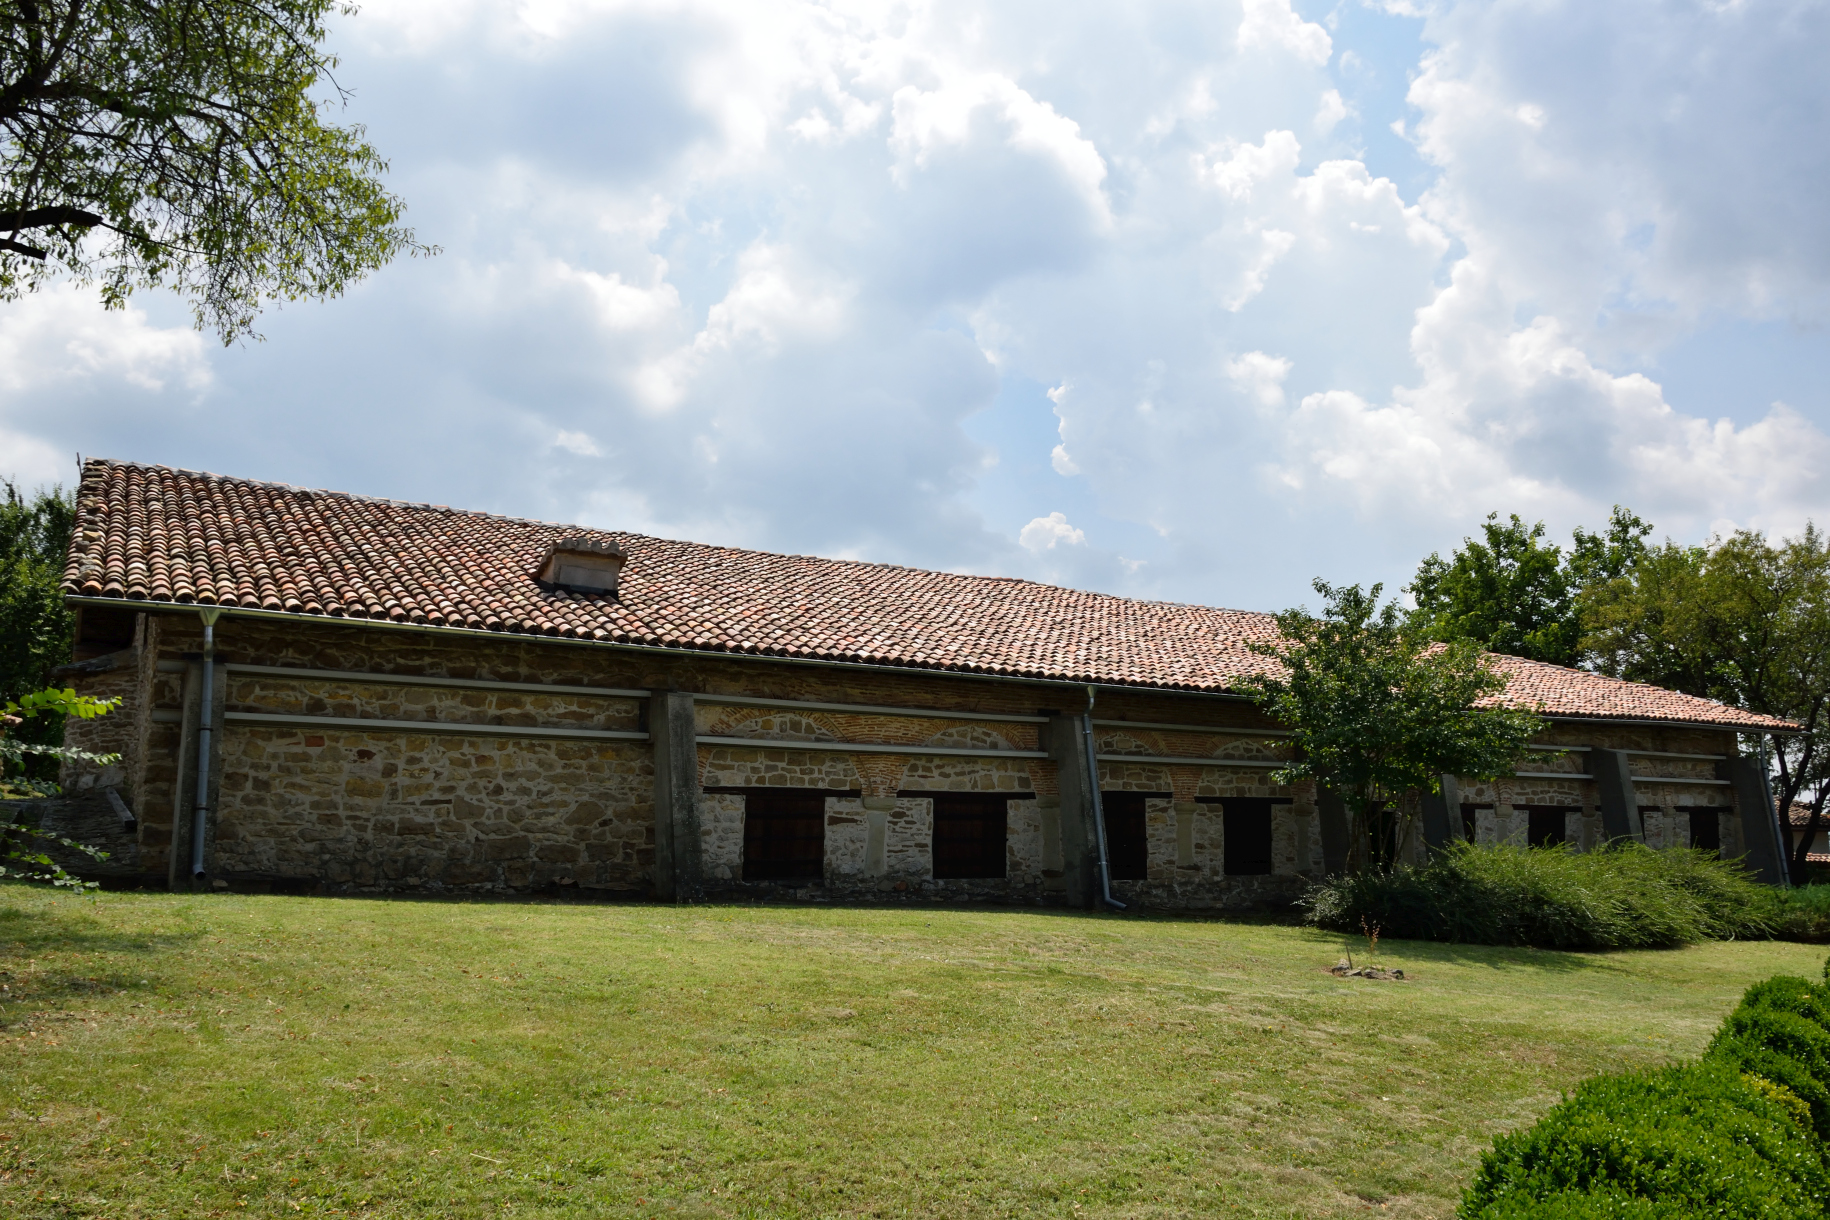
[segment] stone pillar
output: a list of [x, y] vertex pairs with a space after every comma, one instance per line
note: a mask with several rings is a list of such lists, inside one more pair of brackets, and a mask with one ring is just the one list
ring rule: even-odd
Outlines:
[[1193, 801], [1177, 801], [1172, 804], [1175, 822], [1176, 854], [1175, 864], [1178, 870], [1194, 871], [1199, 867], [1195, 852], [1195, 822], [1201, 811], [1200, 805]]
[[1717, 776], [1730, 782], [1740, 820], [1746, 863], [1760, 881], [1777, 885], [1786, 884], [1789, 879], [1789, 870], [1776, 809], [1772, 803], [1758, 757], [1740, 755], [1716, 763]]
[[[223, 745], [225, 729], [226, 689], [229, 675], [225, 661], [219, 658], [212, 667], [213, 678], [207, 711], [211, 727], [208, 766], [209, 774], [208, 799], [204, 829], [203, 880], [193, 878], [196, 888], [208, 888], [208, 881], [213, 880], [215, 888], [227, 888], [227, 882], [216, 877], [216, 835], [224, 799], [223, 782]], [[184, 866], [188, 873], [188, 858]]]
[[1316, 805], [1324, 862], [1324, 872], [1331, 875], [1345, 872], [1350, 842], [1350, 821], [1343, 802], [1338, 794], [1318, 784], [1316, 795]]
[[1097, 874], [1097, 843], [1085, 741], [1079, 716], [1057, 714], [1051, 716], [1042, 733], [1044, 748], [1056, 765], [1060, 792], [1059, 823], [1062, 881], [1068, 906], [1090, 908], [1096, 900]]
[[865, 811], [866, 833], [865, 858], [863, 872], [866, 877], [883, 877], [887, 871], [887, 833], [889, 816], [896, 810], [896, 797], [864, 797], [861, 802]]
[[1425, 795], [1422, 802], [1422, 826], [1424, 843], [1431, 850], [1461, 839], [1459, 785], [1456, 776], [1443, 775], [1439, 792]]
[[703, 896], [703, 854], [701, 835], [696, 737], [692, 695], [669, 690], [650, 694], [648, 717], [654, 762], [655, 862], [654, 884], [657, 897], [665, 901], [692, 901]]
[[194, 788], [198, 750], [197, 738], [202, 699], [202, 669], [200, 661], [187, 657], [182, 696], [181, 725], [174, 769], [170, 842], [168, 851], [167, 884], [170, 890], [188, 889], [193, 820]]
[[1623, 752], [1595, 747], [1589, 753], [1591, 774], [1596, 784], [1604, 837], [1610, 840], [1626, 838], [1644, 842], [1644, 830], [1639, 811], [1637, 794], [1630, 773], [1629, 756]]

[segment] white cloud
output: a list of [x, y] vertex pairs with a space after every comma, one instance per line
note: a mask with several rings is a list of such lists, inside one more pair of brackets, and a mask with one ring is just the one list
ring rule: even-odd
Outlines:
[[1019, 543], [1030, 551], [1039, 553], [1045, 550], [1052, 550], [1059, 542], [1072, 546], [1082, 546], [1085, 541], [1084, 531], [1071, 526], [1063, 513], [1056, 511], [1047, 516], [1032, 519], [1019, 533]]
[[1293, 367], [1290, 360], [1280, 357], [1274, 357], [1260, 351], [1252, 351], [1227, 362], [1225, 368], [1228, 376], [1237, 388], [1263, 406], [1272, 407], [1281, 406], [1285, 400], [1283, 383]]
[[188, 327], [160, 327], [149, 324], [147, 313], [135, 306], [113, 311], [102, 309], [94, 294], [61, 283], [16, 303], [6, 304], [0, 315], [0, 389], [15, 394], [78, 382], [101, 383], [117, 379], [141, 390], [158, 392], [169, 388], [194, 392], [207, 388], [212, 378], [203, 337]]
[[1287, 130], [1267, 131], [1258, 145], [1245, 144], [1232, 147], [1205, 167], [1205, 177], [1228, 197], [1236, 201], [1250, 201], [1256, 186], [1263, 182], [1293, 174], [1300, 159], [1300, 146], [1293, 133]]
[[[1764, 347], [1721, 349], [1707, 395], [1657, 363], [1702, 325], [1830, 326], [1830, 231], [1820, 221], [1830, 174], [1830, 89], [1816, 63], [1830, 9], [1379, 0], [1330, 33], [1280, 0], [1036, 6], [882, 0], [380, 0], [334, 31], [356, 102], [421, 233], [448, 253], [391, 267], [341, 300], [269, 313], [267, 343], [213, 353], [157, 293], [112, 316], [68, 289], [0, 308], [0, 463], [61, 470], [77, 448], [295, 482], [780, 549], [1024, 575], [1144, 594], [1274, 607], [1301, 598], [1312, 575], [1395, 580], [1494, 508], [1595, 525], [1618, 500], [1684, 538], [1725, 520], [1780, 528], [1827, 511], [1824, 378], [1763, 390]], [[1368, 83], [1411, 81], [1407, 111]], [[557, 453], [605, 457], [551, 479]], [[1020, 525], [1041, 501], [1061, 511]]]
[[1329, 89], [1323, 95], [1312, 124], [1319, 134], [1328, 135], [1343, 120], [1354, 112], [1344, 101], [1339, 91], [1335, 89]]
[[561, 430], [554, 437], [553, 446], [583, 457], [601, 457], [602, 452], [593, 438], [585, 432]]
[[1244, 0], [1244, 18], [1236, 38], [1241, 50], [1267, 46], [1281, 47], [1314, 64], [1326, 64], [1332, 53], [1332, 42], [1327, 31], [1320, 25], [1303, 21], [1292, 9], [1289, 0]]

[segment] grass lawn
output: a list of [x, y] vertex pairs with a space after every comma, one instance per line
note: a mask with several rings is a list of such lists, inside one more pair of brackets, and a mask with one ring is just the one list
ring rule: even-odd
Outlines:
[[1696, 1053], [1747, 984], [1778, 971], [1818, 977], [1823, 948], [1762, 942], [1595, 956], [1383, 942], [1378, 962], [1413, 976], [1404, 984], [1336, 979], [1325, 972], [1348, 941], [1305, 929], [1212, 921], [1012, 910], [613, 906], [138, 894], [78, 897], [5, 886], [0, 902], [0, 1215], [20, 1217], [638, 1215], [1448, 1216], [1480, 1151], [1495, 1133], [1530, 1121], [1586, 1074]]

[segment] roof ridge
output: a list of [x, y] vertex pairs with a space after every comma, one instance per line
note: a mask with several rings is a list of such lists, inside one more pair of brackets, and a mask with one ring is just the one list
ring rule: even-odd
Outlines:
[[550, 521], [423, 502], [410, 501], [304, 486], [269, 480], [260, 480], [156, 463], [138, 462], [96, 457], [84, 459], [85, 470], [91, 464], [148, 471], [160, 471], [213, 481], [341, 500], [447, 513], [453, 515], [564, 530], [576, 530], [594, 533], [628, 533], [572, 523]]

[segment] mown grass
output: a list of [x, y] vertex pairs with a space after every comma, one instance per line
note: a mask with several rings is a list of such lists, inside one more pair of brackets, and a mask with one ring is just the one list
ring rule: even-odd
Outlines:
[[1781, 971], [1817, 976], [1822, 949], [1763, 941], [1600, 956], [1382, 941], [1379, 963], [1407, 970], [1404, 984], [1337, 979], [1325, 971], [1351, 941], [1313, 929], [1197, 920], [1003, 910], [617, 906], [118, 894], [81, 899], [11, 886], [0, 900], [0, 1214], [11, 1216], [1005, 1216], [1447, 1216], [1494, 1133], [1530, 1122], [1588, 1074], [1696, 1054], [1747, 984]]

